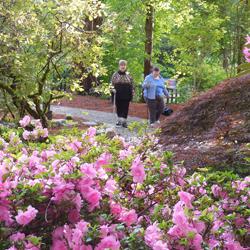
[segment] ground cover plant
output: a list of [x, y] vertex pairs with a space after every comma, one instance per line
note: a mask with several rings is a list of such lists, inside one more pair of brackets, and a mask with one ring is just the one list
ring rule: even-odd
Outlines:
[[178, 249], [224, 249], [233, 250], [246, 249], [249, 242], [248, 232], [249, 228], [249, 177], [241, 178], [232, 172], [216, 172], [206, 169], [187, 174], [185, 167], [173, 165], [171, 152], [163, 153], [157, 139], [152, 135], [130, 143], [117, 136], [112, 139], [103, 134], [98, 135], [95, 128], [90, 128], [86, 131], [70, 130], [68, 134], [64, 131], [57, 135], [48, 136], [48, 131], [42, 128], [39, 121], [33, 121], [27, 116], [21, 120], [19, 129], [7, 129], [1, 126], [0, 158], [0, 249], [51, 249], [55, 250], [72, 249], [76, 250], [133, 249], [151, 249], [155, 250]]

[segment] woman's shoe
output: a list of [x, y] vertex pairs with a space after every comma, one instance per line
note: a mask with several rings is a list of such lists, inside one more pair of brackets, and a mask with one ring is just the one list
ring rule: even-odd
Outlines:
[[119, 119], [116, 124], [116, 127], [121, 127], [123, 124]]
[[127, 128], [128, 126], [126, 121], [122, 123], [122, 127]]

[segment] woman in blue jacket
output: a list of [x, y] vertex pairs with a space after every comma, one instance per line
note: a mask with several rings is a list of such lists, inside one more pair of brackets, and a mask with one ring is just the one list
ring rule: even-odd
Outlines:
[[162, 78], [160, 74], [160, 70], [158, 67], [154, 67], [153, 70], [152, 74], [151, 74], [146, 77], [142, 86], [144, 90], [144, 97], [147, 103], [150, 115], [150, 125], [154, 125], [155, 123], [159, 123], [160, 116], [162, 113], [164, 109], [164, 95], [168, 98], [169, 94], [165, 86], [165, 82], [163, 78]]

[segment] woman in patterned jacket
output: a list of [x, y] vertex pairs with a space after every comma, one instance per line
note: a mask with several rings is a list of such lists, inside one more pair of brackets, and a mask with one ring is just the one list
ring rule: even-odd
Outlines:
[[132, 100], [133, 94], [133, 79], [129, 73], [127, 71], [127, 62], [124, 60], [120, 60], [119, 63], [119, 70], [113, 74], [111, 81], [114, 89], [113, 90], [116, 96], [115, 101], [118, 119], [116, 126], [121, 126], [126, 128], [127, 126], [127, 119], [129, 108], [129, 104]]

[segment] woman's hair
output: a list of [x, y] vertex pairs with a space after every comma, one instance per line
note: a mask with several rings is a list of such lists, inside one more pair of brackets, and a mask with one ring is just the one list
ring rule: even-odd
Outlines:
[[127, 61], [125, 60], [120, 60], [119, 63], [119, 65], [127, 65]]

